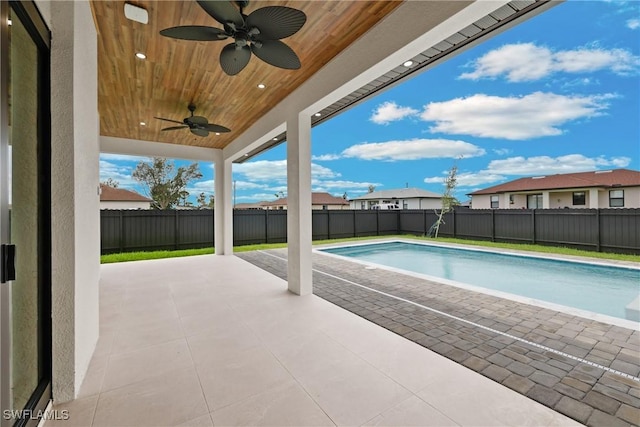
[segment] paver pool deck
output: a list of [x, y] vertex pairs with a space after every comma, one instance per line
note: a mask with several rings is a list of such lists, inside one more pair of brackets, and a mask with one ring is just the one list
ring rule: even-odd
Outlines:
[[[447, 285], [383, 269], [373, 269], [362, 264], [321, 254], [313, 253], [313, 274], [314, 294], [471, 369], [542, 404], [589, 426], [640, 426], [640, 331], [606, 323]], [[281, 278], [287, 279], [287, 249], [239, 253], [237, 256]]]

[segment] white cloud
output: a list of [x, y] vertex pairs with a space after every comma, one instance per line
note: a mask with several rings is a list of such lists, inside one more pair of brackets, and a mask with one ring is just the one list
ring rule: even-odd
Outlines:
[[635, 19], [630, 19], [626, 21], [626, 26], [630, 29], [635, 30], [639, 28], [640, 28], [640, 19], [634, 18]]
[[[265, 160], [246, 162], [234, 166], [234, 172], [244, 176], [250, 181], [286, 181], [287, 175], [287, 160], [281, 160], [271, 161]], [[311, 171], [312, 177], [319, 178], [333, 178], [341, 175], [326, 167], [312, 163]]]
[[104, 153], [100, 153], [100, 160], [115, 161], [139, 162], [143, 161], [146, 162], [151, 160], [151, 158], [144, 156], [137, 156], [118, 154]]
[[326, 180], [328, 181], [313, 180], [312, 184], [317, 186], [321, 186], [326, 189], [368, 189], [371, 184], [377, 187], [383, 185], [379, 183], [365, 182], [360, 182], [337, 180]]
[[387, 101], [377, 107], [370, 118], [371, 121], [377, 124], [388, 124], [393, 121], [398, 121], [410, 116], [416, 115], [419, 111], [410, 107], [404, 107], [398, 106], [394, 101]]
[[522, 97], [503, 97], [478, 94], [465, 98], [457, 98], [449, 101], [429, 103], [421, 115], [422, 120], [437, 122], [430, 129], [431, 131], [453, 134], [463, 134], [481, 137], [500, 138], [512, 140], [522, 140], [538, 137], [560, 135], [563, 131], [560, 126], [573, 120], [600, 116], [609, 106], [606, 101], [617, 96], [611, 94], [584, 96], [567, 96], [550, 93], [536, 92]]
[[500, 155], [506, 155], [512, 153], [513, 150], [505, 148], [501, 148], [503, 149], [494, 149], [492, 150], [495, 154]]
[[587, 157], [581, 154], [572, 154], [556, 157], [543, 156], [527, 157], [520, 156], [504, 159], [492, 160], [489, 164], [487, 170], [494, 173], [509, 175], [542, 175], [581, 172], [613, 167], [616, 168], [625, 167], [630, 164], [631, 159], [626, 157], [615, 157], [607, 158], [603, 156], [595, 157]]
[[324, 154], [320, 155], [314, 155], [312, 156], [312, 160], [319, 161], [329, 161], [336, 160], [341, 158], [341, 156], [337, 154]]
[[[587, 157], [581, 154], [570, 154], [556, 157], [542, 156], [527, 157], [520, 156], [504, 159], [492, 160], [486, 169], [475, 172], [465, 172], [457, 174], [457, 183], [459, 188], [465, 188], [497, 183], [507, 180], [509, 176], [532, 176], [571, 173], [590, 171], [601, 169], [627, 167], [632, 159], [625, 157], [614, 157], [608, 158], [603, 156], [595, 157]], [[446, 171], [440, 176], [424, 178], [424, 183], [443, 183], [447, 173]]]
[[109, 178], [118, 182], [120, 187], [125, 188], [132, 188], [138, 184], [138, 182], [134, 180], [132, 176], [133, 166], [125, 166], [103, 160], [99, 160], [99, 175], [100, 181], [105, 181]]
[[460, 78], [475, 80], [486, 78], [495, 78], [505, 75], [508, 81], [513, 82], [533, 81], [541, 79], [557, 72], [572, 73], [584, 73], [607, 70], [619, 75], [636, 74], [640, 68], [640, 57], [633, 55], [629, 50], [621, 49], [604, 49], [596, 47], [586, 47], [577, 49], [554, 52], [549, 48], [531, 43], [508, 44], [491, 51], [474, 61], [471, 65], [474, 69], [470, 72], [461, 74]]
[[365, 160], [381, 160], [386, 161], [409, 160], [417, 160], [427, 158], [449, 158], [470, 157], [480, 156], [485, 154], [485, 150], [466, 142], [457, 140], [435, 139], [413, 139], [409, 140], [390, 141], [378, 143], [364, 143], [355, 145], [346, 149], [341, 153], [345, 157], [353, 157]]

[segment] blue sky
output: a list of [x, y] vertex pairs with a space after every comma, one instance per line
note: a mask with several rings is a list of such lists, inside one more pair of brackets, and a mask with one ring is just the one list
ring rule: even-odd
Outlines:
[[[351, 198], [364, 194], [372, 183], [378, 190], [410, 186], [442, 193], [444, 176], [455, 162], [459, 168], [457, 197], [464, 202], [467, 193], [521, 177], [617, 168], [640, 169], [640, 1], [567, 1], [383, 93], [312, 129], [313, 189]], [[237, 203], [276, 199], [275, 193], [286, 192], [286, 146], [282, 144], [241, 165], [234, 165]], [[111, 177], [123, 187], [146, 193], [130, 176], [140, 158], [102, 154], [100, 165], [101, 181]], [[202, 179], [188, 188], [193, 198], [201, 192], [213, 194], [213, 169], [211, 164], [201, 163]], [[175, 161], [178, 166], [189, 162]]]

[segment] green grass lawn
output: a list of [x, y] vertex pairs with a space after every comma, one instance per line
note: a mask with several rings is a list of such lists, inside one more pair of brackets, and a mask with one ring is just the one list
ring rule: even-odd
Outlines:
[[[632, 255], [594, 252], [561, 247], [557, 247], [527, 244], [504, 243], [447, 238], [440, 238], [436, 239], [404, 235], [399, 236], [387, 236], [385, 237], [408, 238], [423, 241], [429, 241], [445, 243], [455, 243], [493, 248], [512, 249], [535, 252], [580, 256], [601, 259], [640, 262], [640, 255]], [[101, 255], [101, 264], [109, 263], [156, 259], [201, 255], [214, 254], [214, 248], [206, 248], [202, 249], [193, 249], [169, 251], [131, 252], [105, 255]], [[276, 243], [238, 246], [234, 247], [234, 252], [240, 252], [281, 248], [287, 247], [287, 243]], [[376, 239], [381, 237], [373, 236], [367, 237], [313, 241], [314, 245]]]

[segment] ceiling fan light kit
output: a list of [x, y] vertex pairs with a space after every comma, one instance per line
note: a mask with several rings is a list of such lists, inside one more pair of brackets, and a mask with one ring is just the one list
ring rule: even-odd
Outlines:
[[160, 34], [167, 37], [184, 40], [207, 41], [222, 41], [230, 38], [234, 41], [225, 46], [220, 53], [220, 61], [221, 67], [226, 74], [231, 76], [236, 75], [246, 67], [253, 54], [263, 61], [276, 67], [295, 70], [301, 67], [300, 61], [294, 50], [280, 40], [298, 32], [306, 22], [306, 15], [300, 10], [283, 6], [269, 6], [258, 9], [247, 15], [242, 12], [248, 1], [237, 1], [238, 7], [234, 6], [232, 2], [211, 0], [198, 0], [198, 4], [214, 19], [223, 25], [223, 29], [205, 26], [179, 26], [161, 30]]

